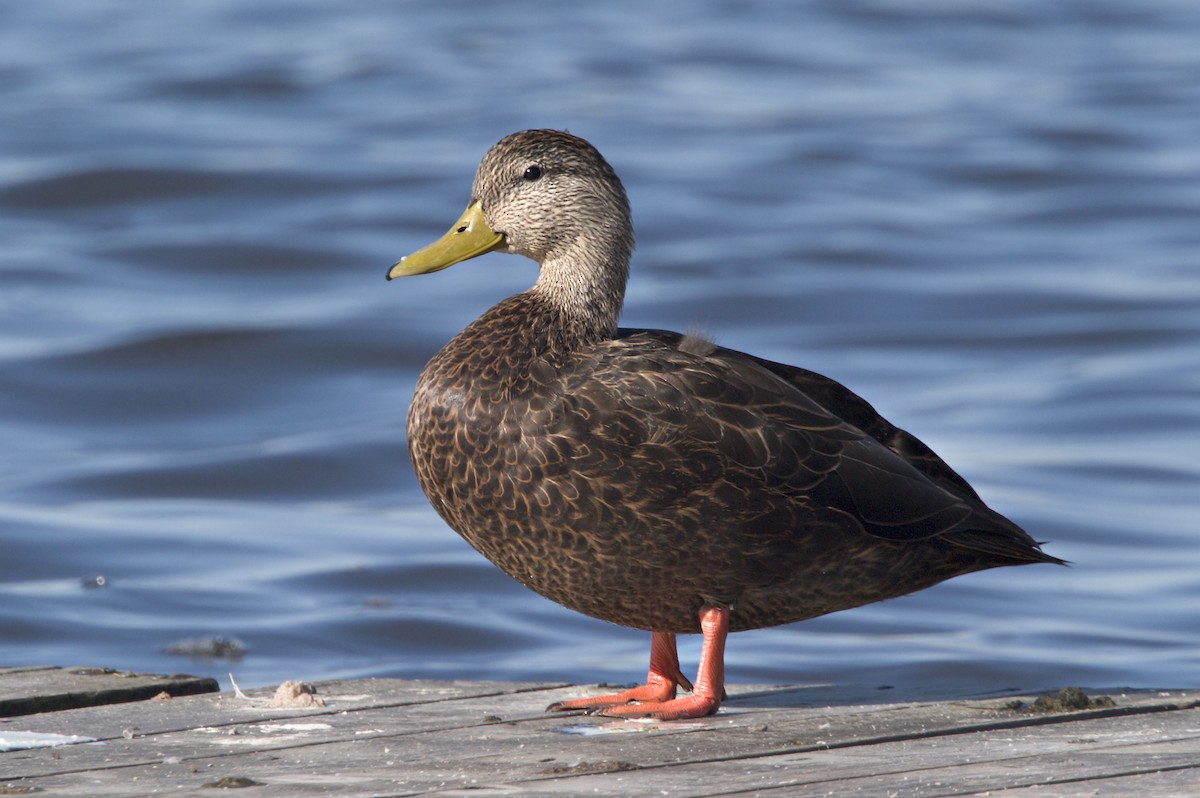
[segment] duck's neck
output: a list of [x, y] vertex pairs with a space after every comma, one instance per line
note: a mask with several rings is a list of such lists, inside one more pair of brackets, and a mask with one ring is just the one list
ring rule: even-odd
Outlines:
[[543, 260], [538, 279], [529, 293], [552, 309], [561, 320], [563, 345], [573, 349], [615, 337], [628, 277], [632, 245], [630, 236], [614, 234], [609, 241], [597, 236], [577, 240], [563, 251]]

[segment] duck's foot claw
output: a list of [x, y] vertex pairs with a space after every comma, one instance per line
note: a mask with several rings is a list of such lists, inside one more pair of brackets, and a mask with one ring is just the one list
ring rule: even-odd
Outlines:
[[706, 717], [715, 713], [721, 704], [720, 700], [714, 696], [693, 694], [684, 697], [661, 702], [649, 702], [601, 707], [594, 714], [606, 717], [629, 718], [648, 718], [660, 720], [676, 720]]
[[[650, 666], [646, 684], [618, 693], [556, 702], [547, 707], [548, 712], [582, 711], [607, 717], [671, 720], [704, 717], [715, 713], [726, 696], [724, 688], [724, 644], [728, 632], [730, 607], [710, 603], [701, 610], [699, 620], [703, 637], [700, 665], [694, 687], [680, 672], [674, 634], [659, 632], [652, 633]], [[677, 686], [692, 693], [688, 696], [675, 699]]]
[[559, 712], [577, 710], [582, 710], [590, 714], [600, 712], [608, 708], [638, 702], [652, 704], [658, 704], [673, 699], [675, 695], [675, 684], [667, 681], [659, 682], [655, 681], [617, 693], [567, 700], [554, 703], [547, 707], [546, 712]]

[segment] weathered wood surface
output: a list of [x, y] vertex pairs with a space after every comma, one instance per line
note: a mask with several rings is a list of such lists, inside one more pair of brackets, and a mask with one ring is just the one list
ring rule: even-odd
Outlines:
[[188, 676], [165, 676], [130, 673], [103, 668], [24, 667], [20, 668], [0, 668], [0, 718], [84, 707], [146, 700], [163, 693], [173, 696], [191, 695], [219, 691], [218, 683], [211, 679]]
[[704, 720], [662, 723], [544, 715], [545, 705], [586, 690], [551, 684], [410, 681], [385, 679], [318, 684], [325, 707], [281, 709], [267, 706], [272, 690], [252, 691], [249, 699], [226, 693], [68, 710], [1, 720], [0, 731], [87, 736], [100, 742], [0, 754], [0, 795], [33, 788], [55, 796], [124, 796], [157, 794], [214, 796], [213, 787], [247, 786], [247, 796], [570, 796], [574, 795], [649, 796], [948, 796], [1004, 793], [1019, 798], [1051, 796], [1200, 796], [1200, 691], [1109, 693], [1117, 706], [1040, 716], [1008, 708], [1012, 699], [884, 702], [888, 694], [806, 687], [736, 688], [722, 713]]

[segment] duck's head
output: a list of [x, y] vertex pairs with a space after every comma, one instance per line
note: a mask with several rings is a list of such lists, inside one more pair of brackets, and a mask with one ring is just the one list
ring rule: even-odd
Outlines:
[[504, 137], [485, 154], [477, 170], [470, 203], [448, 232], [435, 242], [395, 263], [388, 272], [388, 279], [432, 272], [494, 250], [526, 255], [543, 265], [557, 261], [616, 263], [625, 271], [633, 244], [629, 204], [619, 178], [597, 150], [585, 140], [564, 132], [549, 130], [527, 130]]

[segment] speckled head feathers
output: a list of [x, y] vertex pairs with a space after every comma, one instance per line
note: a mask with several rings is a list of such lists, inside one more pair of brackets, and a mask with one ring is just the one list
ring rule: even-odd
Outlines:
[[472, 200], [479, 200], [490, 228], [508, 238], [509, 251], [527, 255], [542, 263], [555, 257], [580, 256], [579, 252], [568, 253], [592, 241], [591, 249], [605, 249], [608, 261], [627, 259], [633, 247], [632, 225], [629, 204], [621, 181], [603, 156], [586, 140], [562, 131], [540, 129], [517, 132], [502, 139], [487, 152], [479, 165], [472, 189]]

